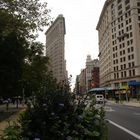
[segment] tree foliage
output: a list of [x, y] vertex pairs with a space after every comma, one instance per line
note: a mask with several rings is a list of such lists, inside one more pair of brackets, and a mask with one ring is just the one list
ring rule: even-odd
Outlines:
[[[29, 66], [27, 69], [27, 65], [26, 60], [30, 61], [29, 60], [30, 54], [34, 55], [33, 54], [34, 52], [38, 47], [37, 53], [42, 53], [42, 50], [38, 50], [41, 45], [40, 43], [35, 43], [34, 41], [38, 35], [34, 32], [41, 30], [43, 26], [47, 26], [50, 22], [51, 17], [50, 19], [49, 13], [50, 11], [47, 7], [47, 3], [42, 3], [37, 0], [1, 0], [0, 3], [0, 92], [0, 96], [13, 96], [18, 95], [22, 93], [23, 86], [25, 85], [25, 77], [23, 77], [24, 73], [28, 73], [23, 70], [29, 69]], [[43, 62], [46, 58], [40, 57], [42, 58], [36, 57], [36, 62], [40, 60], [39, 59]], [[34, 50], [33, 50], [31, 46], [34, 46]], [[34, 65], [35, 61], [32, 64]]]

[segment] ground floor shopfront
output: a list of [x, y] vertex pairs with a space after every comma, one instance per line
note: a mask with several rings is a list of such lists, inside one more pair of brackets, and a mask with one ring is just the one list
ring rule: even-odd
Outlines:
[[130, 100], [128, 99], [133, 98], [140, 99], [140, 82], [128, 82], [127, 85], [123, 86], [115, 87], [108, 87], [94, 88], [89, 90], [89, 93], [94, 94], [103, 94], [105, 98], [111, 98], [123, 100]]
[[130, 92], [133, 98], [138, 98], [139, 100], [140, 96], [140, 82], [134, 82], [136, 81], [132, 82], [128, 82], [128, 87], [129, 85]]

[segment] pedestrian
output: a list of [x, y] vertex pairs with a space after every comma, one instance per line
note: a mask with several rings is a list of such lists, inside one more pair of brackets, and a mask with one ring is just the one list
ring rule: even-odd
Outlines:
[[117, 95], [115, 95], [115, 100], [117, 104], [119, 101], [119, 96]]
[[7, 98], [5, 102], [6, 104], [6, 109], [8, 112], [9, 106], [9, 102]]

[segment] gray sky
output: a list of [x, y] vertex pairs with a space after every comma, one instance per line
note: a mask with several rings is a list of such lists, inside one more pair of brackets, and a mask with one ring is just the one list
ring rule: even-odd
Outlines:
[[[105, 0], [47, 0], [48, 4], [48, 8], [51, 9], [51, 16], [55, 19], [59, 14], [63, 14], [65, 18], [66, 27], [65, 44], [65, 57], [67, 62], [67, 66], [68, 74], [72, 74], [73, 78], [74, 81], [76, 76], [76, 75], [80, 74], [81, 69], [85, 67], [85, 63], [86, 57], [89, 53], [91, 55], [92, 59], [94, 59], [98, 58], [98, 33], [96, 29], [96, 25], [97, 25], [100, 14], [104, 4]], [[44, 36], [45, 30], [44, 32], [40, 34], [39, 39], [41, 42], [45, 43], [45, 34]]]

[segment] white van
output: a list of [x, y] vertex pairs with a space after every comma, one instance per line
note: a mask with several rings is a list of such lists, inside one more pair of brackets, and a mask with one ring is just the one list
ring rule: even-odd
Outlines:
[[95, 97], [96, 103], [99, 104], [104, 104], [104, 96], [101, 94], [96, 94]]

